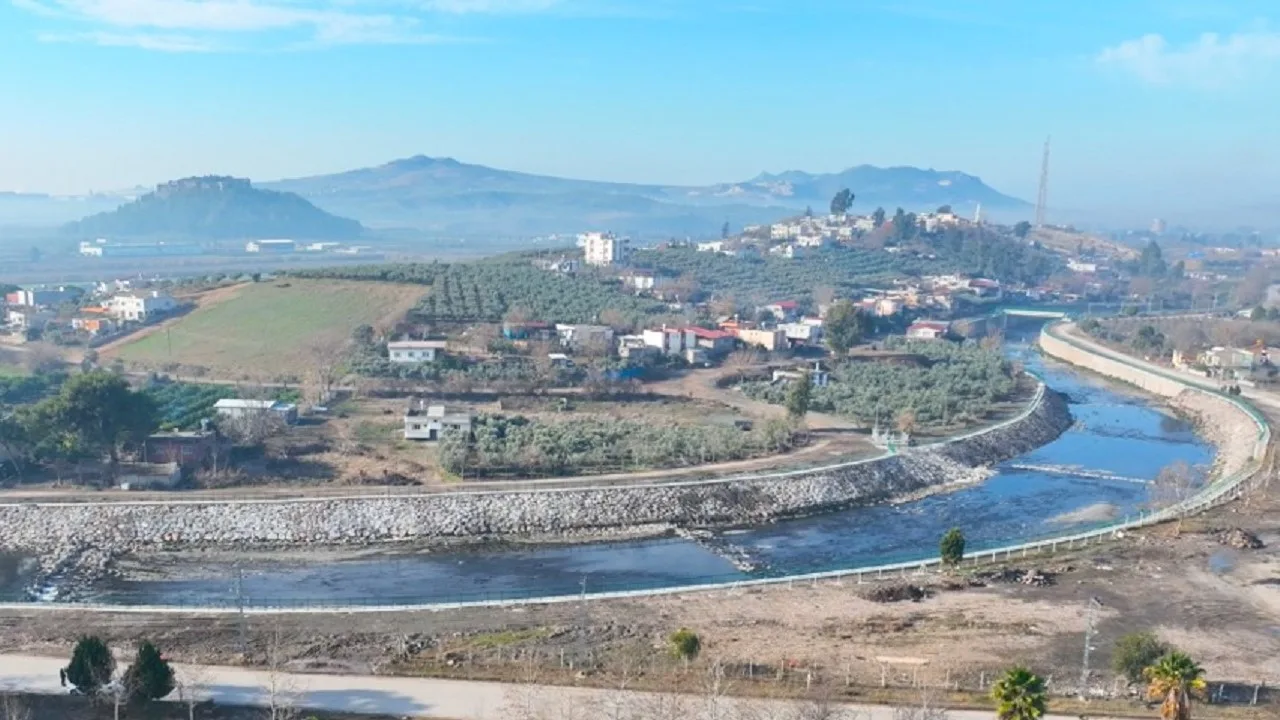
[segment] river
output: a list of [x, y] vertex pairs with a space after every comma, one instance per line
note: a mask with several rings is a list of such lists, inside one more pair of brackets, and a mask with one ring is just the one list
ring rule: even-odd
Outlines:
[[[1212, 448], [1199, 439], [1188, 424], [1160, 410], [1154, 401], [1040, 356], [1024, 344], [1010, 344], [1007, 351], [1069, 398], [1076, 424], [1055, 441], [1000, 466], [988, 481], [905, 503], [852, 509], [818, 517], [785, 521], [761, 527], [717, 532], [701, 539], [667, 538], [557, 546], [490, 547], [453, 551], [378, 551], [351, 559], [303, 551], [244, 561], [239, 567], [224, 559], [186, 559], [154, 576], [140, 574], [104, 581], [89, 600], [117, 604], [279, 605], [408, 604], [572, 594], [674, 586], [882, 564], [935, 556], [938, 538], [950, 527], [961, 527], [972, 549], [996, 547], [1100, 525], [1142, 511], [1149, 499], [1147, 482], [1175, 460], [1205, 469], [1212, 460]], [[1080, 476], [1090, 471], [1118, 476], [1110, 479]], [[743, 558], [757, 568], [741, 571]]]

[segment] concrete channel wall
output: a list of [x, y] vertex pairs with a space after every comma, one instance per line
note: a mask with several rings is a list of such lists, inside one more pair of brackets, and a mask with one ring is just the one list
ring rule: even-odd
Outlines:
[[65, 585], [83, 585], [102, 575], [118, 554], [145, 547], [355, 545], [394, 541], [470, 538], [525, 537], [556, 538], [689, 527], [755, 524], [885, 501], [948, 483], [980, 480], [985, 474], [981, 467], [1024, 453], [1057, 437], [1072, 422], [1064, 399], [1041, 385], [1029, 407], [1014, 418], [989, 429], [894, 455], [785, 472], [702, 481], [503, 492], [468, 492], [305, 500], [70, 503], [20, 503], [0, 505], [0, 545], [41, 556], [43, 578]]
[[[639, 492], [701, 485], [706, 507], [686, 508], [670, 516], [708, 518], [718, 512], [721, 520], [744, 519], [741, 503], [760, 511], [758, 503], [765, 493], [783, 489], [787, 484], [825, 489], [797, 504], [775, 495], [773, 510], [798, 514], [883, 498], [886, 492], [911, 490], [906, 484], [894, 485], [892, 480], [913, 455], [943, 463], [977, 459], [978, 452], [991, 463], [1031, 450], [1060, 433], [1070, 421], [1062, 397], [1042, 387], [1035, 402], [1024, 413], [1000, 426], [907, 454], [756, 477], [630, 488]], [[1040, 339], [1046, 354], [1168, 397], [1191, 390], [1232, 408], [1256, 433], [1255, 455], [1243, 467], [1216, 479], [1195, 496], [1163, 510], [1096, 527], [1009, 546], [972, 548], [965, 561], [976, 563], [1104, 541], [1126, 531], [1209, 509], [1239, 496], [1259, 472], [1272, 433], [1264, 417], [1238, 399], [1201, 388], [1118, 355], [1098, 353], [1049, 326]], [[0, 506], [0, 543], [25, 545], [36, 540], [30, 535], [21, 538], [10, 531], [14, 527], [54, 529], [64, 523], [88, 523], [95, 537], [119, 543], [122, 548], [140, 544], [167, 544], [164, 535], [195, 541], [187, 534], [227, 519], [230, 515], [208, 515], [196, 525], [176, 525], [163, 519], [175, 504], [138, 503], [132, 508], [157, 507], [161, 512], [96, 520], [88, 515], [117, 506], [116, 513], [129, 513], [117, 504], [93, 506]], [[739, 581], [592, 594], [603, 598], [735, 588], [756, 585], [850, 579], [921, 572], [940, 562], [925, 549], [917, 559], [881, 565]], [[577, 595], [499, 599], [416, 605], [299, 606], [279, 607], [209, 606], [198, 609], [209, 613], [378, 612], [579, 601]], [[56, 610], [153, 613], [189, 613], [195, 607], [91, 605], [68, 603], [13, 603], [1, 607]], [[214, 506], [267, 505], [273, 513], [285, 505], [310, 505], [307, 515], [332, 520], [338, 508], [327, 505], [333, 500], [309, 502], [190, 503], [201, 515]], [[240, 536], [240, 530], [223, 535], [229, 541], [285, 539], [281, 532], [293, 522], [281, 517], [266, 524], [265, 535]], [[523, 496], [560, 494], [582, 503], [581, 491], [548, 491]], [[855, 489], [854, 477], [864, 478], [862, 489]], [[425, 530], [420, 527], [406, 530], [415, 535]], [[218, 541], [217, 534], [199, 541]], [[590, 501], [606, 502], [604, 495]], [[352, 541], [370, 540], [353, 535]], [[387, 498], [402, 501], [422, 498]]]

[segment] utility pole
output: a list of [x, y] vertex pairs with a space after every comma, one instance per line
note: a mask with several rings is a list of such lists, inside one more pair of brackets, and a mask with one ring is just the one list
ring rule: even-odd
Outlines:
[[236, 569], [236, 582], [235, 586], [238, 615], [239, 633], [242, 655], [246, 657], [248, 653], [247, 640], [247, 634], [244, 593], [243, 590], [243, 568], [237, 562]]
[[1089, 601], [1087, 611], [1087, 621], [1083, 654], [1082, 669], [1079, 692], [1079, 700], [1085, 700], [1090, 676], [1090, 657], [1096, 633], [1097, 610], [1103, 606], [1097, 596], [1092, 596]]
[[1046, 138], [1043, 151], [1042, 164], [1040, 176], [1037, 200], [1035, 211], [1035, 227], [1044, 227], [1046, 221], [1046, 217], [1050, 152], [1050, 139]]

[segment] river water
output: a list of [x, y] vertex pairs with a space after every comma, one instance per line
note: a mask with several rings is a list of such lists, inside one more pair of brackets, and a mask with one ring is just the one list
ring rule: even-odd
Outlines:
[[[229, 561], [197, 561], [177, 578], [117, 579], [105, 582], [91, 599], [99, 602], [129, 604], [271, 605], [406, 604], [559, 595], [674, 586], [881, 564], [935, 556], [938, 538], [950, 527], [961, 527], [971, 549], [990, 548], [1102, 525], [1142, 510], [1150, 500], [1146, 482], [1172, 461], [1207, 469], [1213, 453], [1187, 423], [1160, 411], [1151, 400], [1039, 356], [1026, 345], [1010, 345], [1007, 351], [1069, 398], [1076, 424], [1054, 442], [997, 467], [995, 475], [985, 482], [906, 503], [853, 509], [827, 515], [717, 533], [700, 541], [670, 538], [559, 546], [524, 546], [439, 552], [384, 552], [348, 560], [319, 559], [304, 552], [234, 565]], [[1085, 478], [1070, 471], [1101, 471], [1124, 479]], [[745, 573], [728, 558], [747, 558], [757, 569]], [[1018, 469], [1012, 465], [1031, 465], [1041, 469]]]

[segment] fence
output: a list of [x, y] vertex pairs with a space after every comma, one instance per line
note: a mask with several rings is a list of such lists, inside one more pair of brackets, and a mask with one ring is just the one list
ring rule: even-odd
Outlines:
[[[580, 591], [534, 597], [527, 591], [491, 592], [456, 594], [436, 602], [422, 602], [420, 594], [412, 598], [378, 597], [366, 605], [346, 602], [283, 600], [236, 597], [221, 603], [205, 601], [193, 604], [156, 605], [50, 604], [16, 603], [0, 604], [0, 608], [145, 613], [183, 613], [187, 612], [276, 614], [322, 612], [386, 612], [416, 610], [441, 610], [472, 607], [581, 602], [587, 598], [602, 599], [716, 590], [736, 590], [755, 586], [871, 579], [922, 573], [941, 564], [940, 557], [920, 557], [918, 552], [883, 558], [884, 562], [869, 567], [816, 569], [806, 572], [789, 571], [745, 578], [741, 575], [702, 577], [693, 583], [673, 586], [664, 582], [600, 584], [590, 588], [584, 584]], [[1258, 477], [1272, 435], [1268, 423], [1258, 411], [1235, 397], [1192, 384], [1189, 380], [1058, 333], [1058, 326], [1051, 326], [1042, 331], [1083, 351], [1099, 354], [1143, 372], [1160, 375], [1194, 391], [1206, 393], [1232, 405], [1248, 415], [1257, 427], [1256, 451], [1246, 467], [1232, 475], [1214, 480], [1196, 495], [1158, 511], [1127, 517], [1121, 522], [1100, 523], [1068, 535], [1053, 534], [1011, 545], [992, 543], [987, 547], [977, 546], [967, 551], [967, 559], [972, 565], [1097, 544], [1128, 531], [1199, 513], [1240, 497], [1248, 480]], [[1017, 416], [993, 427], [1000, 427], [1022, 419], [1036, 408], [1046, 390], [1041, 382], [1033, 402]], [[801, 469], [778, 473], [692, 482], [703, 483], [767, 477], [784, 477], [813, 470]], [[955, 442], [995, 428], [988, 428], [940, 442]], [[880, 459], [872, 458], [824, 467], [846, 467]]]

